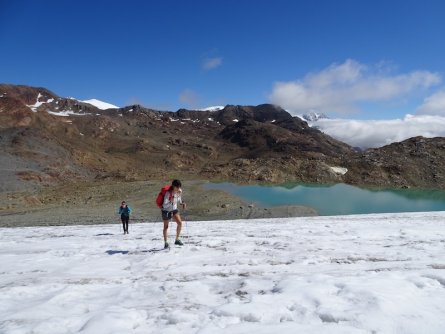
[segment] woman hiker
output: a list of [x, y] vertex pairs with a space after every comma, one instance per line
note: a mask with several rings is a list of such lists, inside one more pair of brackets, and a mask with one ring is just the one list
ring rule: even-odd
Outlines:
[[182, 241], [179, 239], [181, 231], [182, 225], [182, 221], [178, 209], [178, 203], [182, 205], [182, 206], [185, 211], [186, 205], [182, 200], [181, 195], [182, 194], [181, 183], [179, 180], [173, 180], [172, 184], [165, 193], [163, 200], [161, 209], [162, 211], [162, 217], [164, 225], [163, 227], [164, 247], [168, 249], [169, 245], [167, 240], [169, 223], [172, 217], [173, 217], [177, 224], [176, 233], [175, 245], [183, 245]]
[[124, 234], [128, 234], [129, 233], [128, 230], [129, 221], [131, 210], [132, 209], [128, 206], [127, 205], [125, 201], [122, 201], [121, 205], [118, 212], [121, 216], [121, 218], [123, 226]]

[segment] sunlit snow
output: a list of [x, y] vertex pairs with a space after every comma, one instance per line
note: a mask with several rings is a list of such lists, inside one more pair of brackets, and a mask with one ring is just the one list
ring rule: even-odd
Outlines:
[[[123, 235], [119, 224], [96, 226], [39, 227], [0, 229], [0, 333], [7, 333], [195, 333], [431, 333], [443, 333], [445, 326], [445, 212], [421, 213], [203, 222], [188, 222], [183, 229], [184, 247], [172, 247], [170, 251], [157, 251], [162, 245], [162, 223], [130, 224], [130, 235]], [[172, 223], [170, 234], [173, 239], [174, 227]]]
[[115, 109], [119, 108], [119, 107], [112, 104], [95, 99], [91, 99], [87, 100], [79, 101], [82, 102], [87, 103], [92, 105], [102, 110], [111, 109]]

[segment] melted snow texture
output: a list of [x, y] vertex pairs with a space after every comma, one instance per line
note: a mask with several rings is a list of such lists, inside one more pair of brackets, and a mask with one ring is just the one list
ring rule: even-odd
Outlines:
[[213, 333], [444, 333], [445, 324], [445, 212], [433, 213], [375, 215], [208, 222], [189, 222], [184, 230], [184, 247], [158, 252], [148, 251], [161, 245], [162, 225], [153, 223], [130, 225], [130, 235], [121, 236], [120, 225], [0, 229], [0, 333]]

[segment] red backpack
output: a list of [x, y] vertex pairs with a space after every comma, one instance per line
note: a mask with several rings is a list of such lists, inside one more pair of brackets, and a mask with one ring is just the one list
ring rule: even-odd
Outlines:
[[[165, 185], [165, 186], [161, 188], [161, 190], [158, 195], [156, 199], [156, 203], [159, 208], [162, 208], [163, 203], [165, 195], [166, 192], [170, 190], [171, 185]], [[168, 199], [171, 200], [172, 196], [171, 192]]]

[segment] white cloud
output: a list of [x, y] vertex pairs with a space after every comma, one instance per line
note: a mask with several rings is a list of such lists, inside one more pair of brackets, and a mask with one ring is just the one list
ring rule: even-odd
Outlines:
[[180, 102], [184, 103], [188, 105], [188, 107], [196, 108], [197, 107], [199, 102], [199, 98], [198, 94], [194, 91], [190, 89], [185, 89], [179, 94], [179, 98]]
[[445, 116], [445, 89], [441, 90], [426, 98], [425, 98], [423, 103], [416, 111], [417, 114], [432, 115], [438, 115]]
[[212, 58], [206, 58], [204, 61], [202, 66], [204, 70], [211, 70], [216, 68], [222, 65], [222, 62], [223, 58], [221, 57], [214, 57]]
[[389, 101], [393, 99], [401, 98], [420, 89], [426, 89], [441, 82], [441, 78], [438, 74], [427, 71], [415, 71], [404, 74], [391, 75], [390, 71], [382, 69], [381, 65], [370, 67], [348, 58], [343, 64], [333, 64], [321, 71], [307, 74], [303, 79], [289, 82], [276, 82], [269, 97], [272, 103], [279, 105], [293, 114], [300, 114], [312, 110], [323, 112], [332, 112], [347, 113], [359, 111], [358, 102], [370, 102]]
[[314, 123], [320, 130], [329, 135], [352, 146], [364, 148], [377, 147], [383, 146], [394, 142], [398, 142], [415, 136], [434, 137], [445, 137], [445, 117], [428, 115], [406, 115], [403, 119], [383, 120], [358, 120], [336, 119], [322, 119]]

